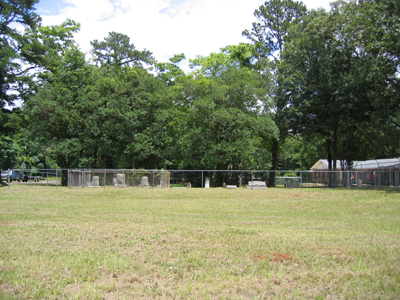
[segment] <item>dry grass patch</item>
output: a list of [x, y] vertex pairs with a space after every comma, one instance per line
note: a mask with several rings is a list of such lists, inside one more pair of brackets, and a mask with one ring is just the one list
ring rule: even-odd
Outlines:
[[400, 297], [400, 288], [400, 193], [381, 190], [295, 190], [271, 189], [267, 190], [185, 189], [156, 190], [136, 189], [74, 189], [18, 186], [8, 190], [0, 187], [0, 299], [269, 299], [302, 298], [325, 299], [370, 298], [391, 299]]

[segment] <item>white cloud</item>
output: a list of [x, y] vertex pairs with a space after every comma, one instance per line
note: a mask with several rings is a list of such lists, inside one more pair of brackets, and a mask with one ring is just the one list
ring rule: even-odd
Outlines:
[[[157, 60], [166, 61], [175, 54], [184, 52], [187, 58], [193, 58], [197, 55], [207, 55], [211, 52], [217, 52], [221, 47], [247, 41], [241, 34], [244, 29], [250, 29], [252, 24], [255, 20], [253, 16], [253, 11], [265, 2], [258, 0], [177, 0], [84, 0], [64, 0], [69, 6], [60, 10], [60, 14], [51, 16], [42, 16], [44, 25], [52, 25], [59, 24], [69, 18], [81, 23], [81, 31], [76, 35], [76, 40], [84, 52], [89, 53], [91, 47], [89, 42], [96, 39], [101, 40], [107, 36], [109, 32], [114, 31], [128, 35], [138, 50], [147, 49], [153, 52]], [[329, 9], [329, 1], [305, 0], [304, 2], [308, 8], [315, 8], [319, 6]]]

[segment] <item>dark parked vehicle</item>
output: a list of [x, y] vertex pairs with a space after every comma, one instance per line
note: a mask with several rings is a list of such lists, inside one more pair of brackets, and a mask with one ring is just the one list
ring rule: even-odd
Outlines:
[[23, 182], [21, 181], [27, 182], [29, 177], [30, 176], [25, 175], [23, 172], [19, 171], [7, 170], [5, 170], [1, 172], [1, 181], [10, 182], [14, 181]]
[[41, 176], [28, 176], [29, 181], [30, 180], [33, 180], [35, 182], [40, 182], [38, 181], [45, 179]]

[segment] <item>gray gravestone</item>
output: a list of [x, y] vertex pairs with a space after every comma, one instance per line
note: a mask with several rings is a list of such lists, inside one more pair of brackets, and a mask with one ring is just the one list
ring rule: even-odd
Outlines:
[[148, 178], [147, 176], [143, 176], [141, 179], [141, 187], [149, 187], [149, 183]]
[[125, 182], [125, 174], [117, 174], [116, 179], [115, 177], [114, 187], [123, 188], [125, 188], [126, 187]]
[[99, 187], [99, 176], [93, 176], [92, 179], [91, 186], [94, 187]]

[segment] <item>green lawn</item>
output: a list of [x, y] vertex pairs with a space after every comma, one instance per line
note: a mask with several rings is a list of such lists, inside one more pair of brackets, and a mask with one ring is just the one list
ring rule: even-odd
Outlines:
[[9, 189], [0, 186], [0, 299], [248, 299], [389, 299], [400, 298], [400, 194], [398, 190], [280, 189], [259, 190], [237, 189], [131, 189], [99, 188], [74, 189], [34, 186], [14, 185]]

